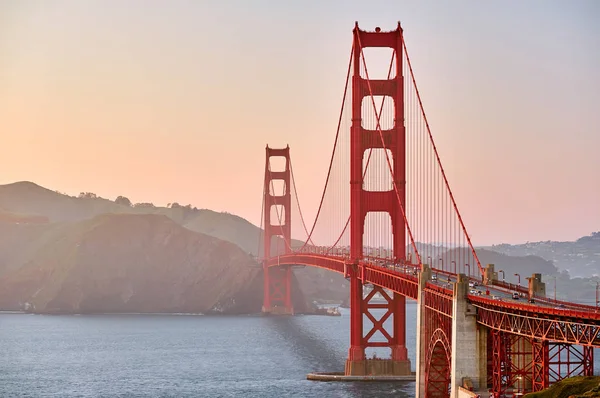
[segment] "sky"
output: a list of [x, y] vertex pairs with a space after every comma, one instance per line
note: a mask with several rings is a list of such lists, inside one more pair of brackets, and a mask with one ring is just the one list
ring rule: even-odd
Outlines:
[[86, 190], [111, 199], [123, 194], [135, 202], [152, 202], [159, 206], [172, 202], [234, 213], [260, 225], [265, 146], [291, 146], [294, 171], [305, 217], [311, 220], [316, 213], [333, 144], [355, 20], [365, 29], [393, 29], [400, 20], [427, 114], [451, 187], [475, 245], [548, 240], [572, 240], [600, 229], [600, 3], [593, 1], [356, 1], [150, 1], [0, 0], [0, 185], [24, 180], [73, 195]]

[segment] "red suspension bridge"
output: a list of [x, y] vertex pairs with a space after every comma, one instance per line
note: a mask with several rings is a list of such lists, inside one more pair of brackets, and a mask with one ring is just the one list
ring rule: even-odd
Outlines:
[[[310, 228], [306, 225], [298, 199], [289, 148], [277, 149], [267, 147], [263, 207], [264, 236], [261, 249], [265, 274], [263, 313], [293, 314], [290, 282], [294, 266], [318, 267], [343, 274], [350, 282], [350, 343], [345, 371], [348, 376], [381, 375], [411, 375], [411, 367], [406, 345], [406, 298], [417, 300], [417, 357], [416, 362], [417, 397], [458, 397], [460, 388], [489, 389], [499, 396], [512, 392], [538, 391], [565, 377], [593, 374], [593, 347], [600, 347], [600, 315], [590, 306], [553, 300], [545, 297], [545, 286], [538, 273], [528, 279], [528, 286], [510, 285], [498, 279], [493, 265], [482, 265], [473, 246], [446, 177], [425, 113], [400, 25], [394, 31], [362, 31], [356, 23], [337, 130], [325, 185], [314, 223]], [[389, 68], [380, 74], [368, 67], [373, 52], [389, 51]], [[389, 359], [368, 359], [364, 351], [371, 347], [386, 347], [390, 349]], [[292, 239], [292, 213], [306, 236], [301, 240]], [[272, 157], [283, 159], [281, 168], [275, 169]], [[364, 328], [364, 319], [370, 320], [371, 328]], [[384, 300], [372, 300], [377, 293]], [[374, 286], [367, 294], [366, 284]], [[512, 300], [514, 294], [522, 300]]]

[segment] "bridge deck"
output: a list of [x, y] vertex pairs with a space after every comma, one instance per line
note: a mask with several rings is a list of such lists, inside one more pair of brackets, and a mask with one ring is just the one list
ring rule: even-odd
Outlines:
[[[528, 302], [525, 288], [496, 281], [493, 285], [478, 286], [472, 290], [481, 290], [481, 294], [470, 294], [466, 297], [477, 309], [477, 321], [491, 328], [543, 340], [570, 343], [589, 346], [600, 347], [600, 314], [592, 307], [580, 304], [564, 302], [535, 296], [535, 303]], [[384, 259], [369, 259], [359, 262], [360, 278], [363, 282], [379, 286], [416, 300], [418, 292], [418, 279], [415, 273], [421, 267], [411, 264], [395, 265]], [[291, 253], [267, 259], [266, 263], [268, 267], [302, 265], [318, 267], [347, 275], [347, 268], [351, 264], [346, 256], [334, 256], [315, 253]], [[453, 293], [452, 286], [456, 281], [457, 275], [443, 270], [431, 269], [436, 276], [435, 280], [429, 281], [426, 286], [426, 290], [435, 295], [450, 299]], [[447, 300], [439, 300], [435, 310], [451, 317], [452, 305], [442, 305]], [[520, 300], [513, 300], [512, 292], [520, 293]]]

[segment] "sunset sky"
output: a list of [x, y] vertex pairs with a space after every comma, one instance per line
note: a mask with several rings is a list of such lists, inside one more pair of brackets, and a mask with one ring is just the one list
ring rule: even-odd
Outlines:
[[475, 244], [574, 239], [600, 229], [600, 2], [591, 1], [326, 1], [65, 1], [0, 0], [0, 184], [26, 180], [73, 195], [86, 190], [111, 199], [124, 194], [134, 202], [181, 203], [237, 214], [259, 225], [265, 146], [290, 146], [305, 217], [313, 219], [320, 197], [335, 133], [355, 19], [366, 29], [393, 29], [400, 20], [435, 140], [459, 206]]

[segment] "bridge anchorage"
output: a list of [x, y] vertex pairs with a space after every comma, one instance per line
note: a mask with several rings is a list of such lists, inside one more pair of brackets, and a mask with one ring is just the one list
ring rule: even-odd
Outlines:
[[[294, 266], [318, 267], [344, 275], [350, 286], [350, 343], [344, 373], [308, 374], [314, 380], [416, 380], [416, 397], [468, 397], [483, 392], [492, 392], [498, 397], [540, 390], [565, 377], [593, 374], [593, 347], [600, 347], [600, 316], [594, 307], [548, 299], [540, 274], [533, 274], [526, 287], [507, 283], [499, 280], [493, 263], [482, 267], [471, 241], [446, 177], [421, 102], [400, 24], [392, 31], [363, 31], [356, 24], [337, 134], [321, 202], [312, 229], [305, 226], [296, 191], [289, 147], [276, 149], [267, 146], [263, 203], [264, 240], [263, 244], [264, 296], [263, 313], [294, 315], [292, 296]], [[387, 78], [370, 78], [364, 50], [371, 48], [392, 50]], [[406, 342], [406, 297], [417, 302], [417, 320], [415, 362], [410, 362]], [[292, 213], [297, 207], [306, 236], [304, 241], [292, 240]], [[370, 358], [367, 350], [388, 350], [390, 357]], [[283, 159], [283, 168], [274, 170], [272, 158]], [[334, 216], [326, 216], [327, 203], [333, 203]], [[383, 215], [386, 222], [373, 222], [373, 214]], [[346, 109], [348, 118], [347, 130], [342, 129]], [[333, 182], [335, 176], [343, 181], [339, 188]], [[341, 171], [335, 168], [341, 158]], [[323, 224], [329, 231], [319, 230]]]

